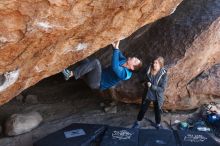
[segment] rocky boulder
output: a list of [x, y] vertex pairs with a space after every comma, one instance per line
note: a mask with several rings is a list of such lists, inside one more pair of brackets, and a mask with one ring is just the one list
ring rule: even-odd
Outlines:
[[5, 103], [20, 93], [25, 89], [35, 84], [44, 78], [48, 77], [59, 72], [68, 66], [92, 54], [101, 48], [106, 46], [114, 41], [128, 36], [140, 27], [153, 22], [174, 12], [176, 8], [182, 1], [182, 0], [132, 0], [98, 0], [85, 0], [81, 1], [71, 0], [23, 0], [21, 1], [15, 0], [0, 1], [0, 88], [0, 105]]
[[5, 134], [8, 136], [14, 136], [28, 132], [32, 130], [38, 126], [42, 121], [43, 119], [41, 115], [37, 112], [29, 112], [31, 113], [21, 114], [14, 114], [8, 119], [7, 120], [5, 124]]

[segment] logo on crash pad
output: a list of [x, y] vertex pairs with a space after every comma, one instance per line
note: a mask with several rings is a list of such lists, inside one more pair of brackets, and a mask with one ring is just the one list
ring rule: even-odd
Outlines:
[[188, 134], [184, 137], [184, 141], [192, 142], [196, 143], [201, 142], [203, 142], [208, 139], [202, 135], [201, 135]]
[[131, 133], [126, 130], [122, 130], [120, 131], [113, 131], [112, 136], [114, 139], [124, 140], [131, 139], [132, 133]]
[[83, 129], [77, 129], [73, 130], [64, 132], [65, 138], [70, 138], [82, 136], [87, 134], [86, 133]]

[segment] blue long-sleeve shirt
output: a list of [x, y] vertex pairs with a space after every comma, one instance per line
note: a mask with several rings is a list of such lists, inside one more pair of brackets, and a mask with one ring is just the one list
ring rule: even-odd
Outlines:
[[113, 52], [111, 66], [108, 67], [102, 70], [102, 74], [100, 86], [100, 89], [103, 90], [107, 89], [115, 85], [120, 81], [123, 80], [127, 80], [131, 78], [132, 74], [132, 72], [127, 68], [123, 66], [122, 65], [128, 60], [123, 55], [119, 49], [113, 49]]

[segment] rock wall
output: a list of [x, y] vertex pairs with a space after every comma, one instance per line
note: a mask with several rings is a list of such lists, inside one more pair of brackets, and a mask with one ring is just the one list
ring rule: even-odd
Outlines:
[[215, 101], [215, 100], [219, 101], [220, 93], [220, 64], [217, 64], [213, 66], [208, 70], [203, 72], [192, 81], [189, 85], [189, 92], [190, 96], [196, 96], [198, 97], [196, 102], [198, 103], [201, 102], [205, 102], [210, 100]]
[[[165, 94], [166, 98], [164, 108], [173, 110], [178, 109], [182, 110], [187, 109], [192, 109], [197, 107], [205, 102], [214, 101], [218, 100], [220, 96], [219, 81], [219, 68], [213, 65], [220, 63], [220, 0], [201, 0], [197, 1], [193, 0], [186, 0], [181, 3], [173, 14], [154, 23], [145, 27], [125, 40], [121, 46], [122, 50], [129, 56], [138, 56], [147, 64], [149, 64], [153, 56], [158, 55], [162, 55], [165, 59], [168, 70], [169, 82]], [[108, 91], [115, 99], [125, 102], [132, 103], [140, 103], [141, 96], [143, 89], [138, 80], [137, 76], [128, 81], [122, 82], [116, 87]], [[103, 50], [100, 58], [105, 65], [106, 62], [106, 56], [111, 53], [111, 51]], [[208, 74], [206, 78], [202, 78], [204, 72]]]
[[105, 46], [116, 40], [126, 37], [139, 28], [155, 21], [174, 12], [177, 6], [182, 0], [123, 0], [79, 0], [21, 0], [8, 0], [4, 1], [0, 1], [0, 80], [0, 105], [7, 102], [25, 89], [35, 84], [42, 79], [57, 73], [68, 66], [88, 56]]

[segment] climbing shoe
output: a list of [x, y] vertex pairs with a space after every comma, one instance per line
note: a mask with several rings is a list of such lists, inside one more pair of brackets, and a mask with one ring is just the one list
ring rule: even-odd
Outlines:
[[64, 69], [62, 72], [64, 76], [65, 80], [69, 80], [69, 79], [71, 75], [71, 71], [67, 69]]
[[159, 124], [156, 124], [156, 129], [159, 130], [164, 128]]

